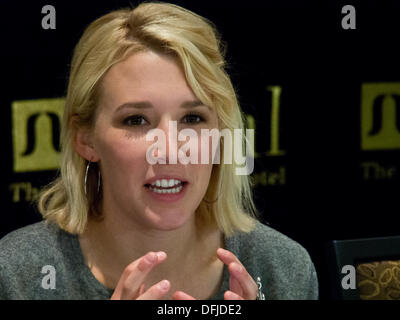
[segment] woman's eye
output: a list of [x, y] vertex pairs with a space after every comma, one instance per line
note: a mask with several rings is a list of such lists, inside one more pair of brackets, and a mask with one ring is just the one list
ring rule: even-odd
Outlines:
[[130, 116], [124, 120], [124, 124], [128, 126], [138, 126], [142, 125], [146, 123], [146, 120], [141, 116]]
[[183, 122], [186, 123], [193, 123], [191, 124], [199, 123], [204, 121], [204, 118], [199, 115], [193, 114], [188, 114], [182, 119], [184, 119]]

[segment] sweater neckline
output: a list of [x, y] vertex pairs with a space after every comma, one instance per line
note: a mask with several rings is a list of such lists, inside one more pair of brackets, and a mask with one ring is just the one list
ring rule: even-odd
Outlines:
[[[86, 262], [83, 255], [82, 249], [79, 242], [78, 235], [74, 234], [70, 234], [71, 244], [74, 250], [73, 250], [76, 254], [80, 272], [84, 278], [88, 279], [90, 285], [92, 285], [96, 290], [100, 294], [108, 298], [109, 299], [112, 295], [115, 289], [107, 287], [98, 280], [93, 274]], [[218, 291], [208, 300], [224, 300], [224, 292], [229, 289], [229, 272], [228, 268], [224, 263], [222, 278]], [[236, 249], [232, 240], [232, 238], [228, 238], [224, 236], [224, 249], [232, 251]]]

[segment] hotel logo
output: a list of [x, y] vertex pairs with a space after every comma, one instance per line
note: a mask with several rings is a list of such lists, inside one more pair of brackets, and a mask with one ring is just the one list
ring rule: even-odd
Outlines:
[[48, 170], [53, 170], [59, 168], [60, 144], [59, 145], [60, 129], [60, 121], [62, 118], [65, 100], [64, 98], [57, 98], [53, 99], [46, 99], [15, 101], [12, 104], [12, 136], [13, 140], [14, 172], [22, 172]]
[[362, 85], [361, 96], [361, 146], [362, 150], [383, 150], [400, 149], [400, 83], [368, 83]]

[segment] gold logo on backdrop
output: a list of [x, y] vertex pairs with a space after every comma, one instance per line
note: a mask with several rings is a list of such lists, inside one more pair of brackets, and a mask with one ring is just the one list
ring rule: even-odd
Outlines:
[[396, 149], [400, 148], [400, 83], [368, 83], [362, 85], [361, 120], [361, 148], [364, 150], [375, 150]]
[[276, 156], [284, 155], [287, 152], [280, 150], [279, 145], [279, 132], [280, 134], [279, 126], [280, 122], [279, 118], [280, 110], [279, 112], [280, 106], [280, 96], [282, 90], [280, 86], [268, 86], [267, 88], [272, 94], [272, 99], [271, 122], [271, 130], [270, 145], [271, 145], [270, 149], [267, 153], [267, 155]]
[[59, 165], [60, 147], [59, 143], [60, 127], [65, 100], [64, 98], [56, 98], [54, 99], [46, 99], [15, 101], [12, 104], [12, 127], [14, 166], [14, 172], [22, 172], [58, 169]]
[[[269, 150], [262, 152], [257, 152], [255, 147], [252, 155], [255, 159], [260, 158], [265, 156], [270, 157], [282, 156], [286, 154], [286, 151], [281, 149], [280, 144], [280, 99], [282, 90], [282, 86], [267, 86], [267, 90], [271, 92], [271, 109], [269, 114], [270, 118], [270, 143]], [[263, 186], [284, 185], [286, 184], [286, 165], [280, 165], [279, 168], [267, 169], [252, 174], [256, 186], [259, 185]], [[246, 127], [249, 129], [256, 129], [256, 122], [254, 116], [251, 114], [246, 114]], [[253, 140], [249, 141], [250, 145], [256, 146], [255, 139], [253, 136]]]
[[[280, 139], [279, 135], [280, 133], [280, 98], [282, 89], [281, 86], [268, 86], [267, 90], [271, 92], [272, 99], [271, 103], [270, 124], [270, 149], [262, 154], [269, 156], [281, 156], [286, 154], [286, 151], [280, 149], [279, 143]], [[250, 114], [246, 114], [246, 124], [248, 129], [256, 129], [256, 125], [255, 121], [254, 116]], [[261, 157], [262, 153], [257, 152], [253, 149], [253, 157], [257, 158]], [[255, 145], [255, 138], [250, 143], [251, 145]]]

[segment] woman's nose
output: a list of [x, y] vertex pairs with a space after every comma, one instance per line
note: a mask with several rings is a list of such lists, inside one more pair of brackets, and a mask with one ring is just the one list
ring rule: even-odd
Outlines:
[[167, 164], [174, 164], [178, 163], [178, 152], [180, 145], [184, 142], [178, 142], [178, 134], [177, 121], [167, 118], [162, 120], [157, 128], [163, 133], [163, 138], [160, 142], [161, 148], [158, 148], [155, 153], [156, 156], [165, 160]]

